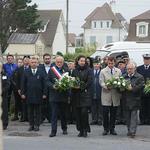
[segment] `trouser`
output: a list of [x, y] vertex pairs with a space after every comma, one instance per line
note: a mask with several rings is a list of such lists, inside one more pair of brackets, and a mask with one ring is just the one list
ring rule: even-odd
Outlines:
[[101, 100], [99, 99], [93, 99], [92, 102], [92, 110], [91, 108], [92, 112], [92, 121], [97, 122], [102, 121], [102, 117], [103, 119], [102, 114], [102, 109]]
[[76, 118], [75, 110], [76, 112], [75, 107], [75, 105], [73, 100], [71, 98], [69, 102], [67, 105], [67, 119], [69, 123], [71, 123], [75, 122]]
[[131, 133], [135, 134], [136, 132], [138, 121], [137, 110], [128, 110], [130, 109], [126, 110], [126, 119], [128, 132]]
[[2, 118], [3, 127], [7, 127], [8, 125], [8, 100], [7, 93], [3, 93], [2, 100], [2, 114], [1, 118]]
[[88, 111], [88, 107], [77, 107], [76, 110], [76, 126], [78, 131], [82, 132], [83, 131], [90, 132], [89, 120]]
[[22, 109], [21, 116], [21, 120], [26, 121], [28, 120], [28, 106], [26, 100], [22, 100]]
[[125, 106], [124, 108], [125, 104], [125, 100], [122, 98], [121, 97], [120, 104], [120, 105], [117, 110], [117, 114], [116, 118], [118, 122], [119, 120], [119, 123], [125, 123], [126, 119], [125, 110]]
[[144, 95], [141, 99], [141, 104], [140, 115], [140, 119], [141, 123], [147, 124], [148, 122], [150, 125], [150, 97], [146, 97], [146, 95], [144, 98]]
[[18, 91], [14, 90], [16, 91], [13, 91], [15, 100], [14, 98], [14, 101], [15, 106], [14, 109], [14, 115], [17, 119], [18, 116], [18, 113], [22, 111], [22, 107], [21, 98], [18, 92]]
[[58, 114], [60, 113], [61, 126], [62, 130], [67, 130], [67, 126], [66, 115], [66, 106], [67, 104], [63, 102], [51, 102], [51, 108], [52, 112], [51, 121], [52, 132], [56, 133], [57, 131], [57, 126]]
[[104, 130], [109, 131], [113, 131], [115, 128], [115, 124], [117, 109], [117, 107], [111, 106], [103, 106], [103, 124]]
[[29, 122], [30, 126], [35, 127], [33, 126], [39, 127], [40, 123], [41, 114], [41, 110], [40, 106], [42, 105], [38, 104], [28, 104], [28, 113], [29, 117], [27, 118], [29, 118]]
[[41, 110], [41, 122], [43, 122], [46, 118], [50, 123], [51, 117], [51, 108], [50, 103], [48, 99], [46, 99], [42, 101]]

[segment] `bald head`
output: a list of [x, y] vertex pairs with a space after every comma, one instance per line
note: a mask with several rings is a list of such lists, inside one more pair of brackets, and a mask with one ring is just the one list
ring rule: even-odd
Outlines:
[[62, 68], [62, 67], [64, 63], [64, 58], [61, 56], [57, 56], [55, 59], [55, 63], [58, 68]]

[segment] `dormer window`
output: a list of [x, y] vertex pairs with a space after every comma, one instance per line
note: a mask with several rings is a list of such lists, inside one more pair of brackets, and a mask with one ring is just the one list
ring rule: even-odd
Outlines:
[[39, 30], [38, 28], [38, 32], [45, 32], [47, 28], [49, 21], [49, 19], [45, 24], [44, 22]]
[[148, 35], [148, 27], [149, 23], [145, 22], [140, 22], [136, 24], [136, 36], [141, 37], [147, 37]]
[[112, 21], [110, 20], [102, 20], [98, 21], [92, 21], [92, 27], [91, 25], [92, 29], [109, 29], [111, 27]]

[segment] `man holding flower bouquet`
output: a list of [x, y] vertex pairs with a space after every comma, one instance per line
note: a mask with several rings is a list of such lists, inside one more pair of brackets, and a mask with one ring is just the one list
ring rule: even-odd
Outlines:
[[117, 134], [115, 130], [115, 122], [116, 118], [117, 108], [120, 104], [120, 94], [118, 90], [114, 88], [110, 85], [106, 84], [107, 81], [112, 79], [115, 78], [119, 78], [121, 75], [121, 70], [115, 67], [115, 59], [112, 57], [108, 57], [108, 66], [102, 70], [101, 69], [100, 78], [100, 83], [102, 88], [101, 97], [103, 109], [103, 124], [104, 130], [103, 135], [107, 135], [110, 131], [110, 134], [114, 135], [118, 135]]
[[134, 63], [129, 63], [127, 66], [127, 74], [123, 77], [125, 77], [125, 79], [130, 81], [130, 84], [127, 89], [125, 93], [125, 102], [126, 116], [126, 120], [128, 131], [127, 136], [134, 138], [135, 134], [136, 134], [137, 124], [138, 119], [137, 118], [137, 111], [140, 109], [141, 105], [141, 98], [142, 90], [144, 86], [144, 77], [138, 73], [136, 71], [136, 67]]
[[47, 84], [49, 88], [49, 100], [51, 103], [51, 109], [52, 113], [51, 120], [51, 134], [48, 136], [52, 137], [56, 136], [57, 130], [57, 124], [58, 112], [60, 112], [61, 127], [63, 131], [63, 134], [66, 135], [67, 133], [67, 127], [66, 114], [66, 110], [68, 95], [67, 87], [60, 85], [62, 79], [64, 81], [65, 78], [63, 78], [64, 72], [65, 74], [68, 70], [62, 66], [64, 66], [64, 58], [61, 56], [57, 56], [55, 59], [55, 65], [52, 66], [48, 74]]

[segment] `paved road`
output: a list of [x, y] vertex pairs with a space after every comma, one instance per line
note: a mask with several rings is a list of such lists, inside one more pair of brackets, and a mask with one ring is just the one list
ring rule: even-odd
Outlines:
[[[50, 131], [50, 126], [48, 123], [44, 123], [41, 127], [39, 132], [35, 134], [35, 132], [31, 133], [27, 132], [28, 127], [27, 124], [25, 124], [11, 123], [11, 124], [7, 131], [4, 132], [4, 150], [150, 150], [150, 126], [139, 126], [136, 138], [134, 139], [128, 138], [126, 135], [126, 126], [116, 126], [116, 131], [117, 129], [118, 135], [116, 136], [105, 136], [105, 137], [101, 135], [103, 128], [100, 126], [91, 126], [92, 132], [90, 133], [88, 138], [81, 138], [77, 137], [78, 132], [76, 130], [74, 125], [72, 125], [68, 126], [68, 134], [67, 136], [63, 135], [59, 125], [58, 133], [56, 137], [52, 138], [48, 138]], [[12, 135], [16, 135], [16, 136], [12, 136]]]

